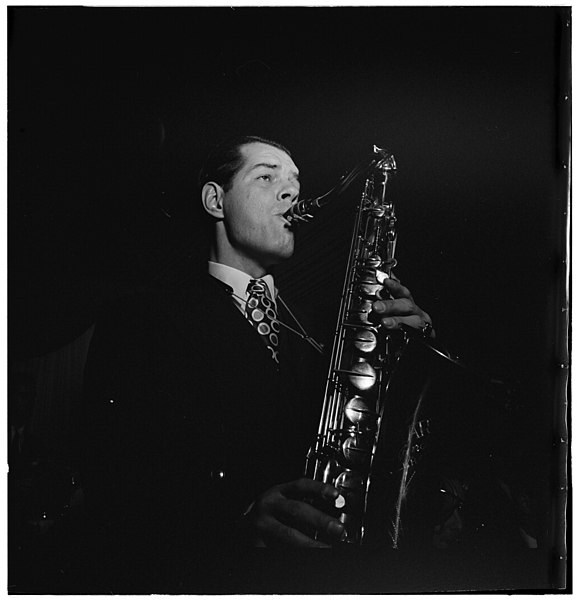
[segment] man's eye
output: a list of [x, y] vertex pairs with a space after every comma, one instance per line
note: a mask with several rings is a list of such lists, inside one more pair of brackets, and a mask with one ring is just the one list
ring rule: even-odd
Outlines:
[[258, 176], [258, 179], [261, 179], [265, 181], [270, 182], [272, 178], [271, 179], [271, 175], [265, 174]]

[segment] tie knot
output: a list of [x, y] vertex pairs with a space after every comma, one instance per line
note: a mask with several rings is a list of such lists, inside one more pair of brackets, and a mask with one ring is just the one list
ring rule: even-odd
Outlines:
[[251, 279], [247, 287], [247, 293], [250, 295], [267, 295], [267, 286], [265, 282], [261, 279]]

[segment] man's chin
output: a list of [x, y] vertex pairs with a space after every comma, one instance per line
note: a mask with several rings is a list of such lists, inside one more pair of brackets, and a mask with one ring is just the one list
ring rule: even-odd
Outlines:
[[267, 263], [269, 267], [273, 267], [286, 261], [292, 257], [294, 253], [294, 247], [292, 248], [277, 252], [269, 257], [268, 258]]

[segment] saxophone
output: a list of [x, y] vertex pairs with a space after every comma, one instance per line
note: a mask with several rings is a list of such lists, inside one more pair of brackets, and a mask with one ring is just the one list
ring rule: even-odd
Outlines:
[[[421, 504], [433, 506], [435, 501], [421, 491], [426, 487], [446, 492], [439, 483], [443, 476], [415, 478], [432, 429], [433, 415], [440, 405], [450, 405], [445, 398], [460, 398], [464, 395], [463, 370], [459, 364], [434, 345], [425, 332], [407, 328], [391, 332], [370, 321], [371, 307], [396, 265], [395, 252], [397, 237], [395, 207], [387, 195], [387, 185], [397, 168], [394, 156], [386, 150], [374, 146], [370, 157], [358, 165], [333, 188], [318, 198], [298, 201], [285, 215], [293, 223], [306, 222], [336, 194], [340, 194], [362, 173], [366, 178], [355, 221], [318, 431], [306, 458], [305, 476], [335, 486], [341, 494], [332, 510], [346, 529], [346, 544], [397, 547], [412, 531], [429, 528], [440, 519], [421, 510], [418, 518], [406, 518], [413, 490], [417, 490]], [[425, 459], [424, 466], [437, 475], [438, 465]]]

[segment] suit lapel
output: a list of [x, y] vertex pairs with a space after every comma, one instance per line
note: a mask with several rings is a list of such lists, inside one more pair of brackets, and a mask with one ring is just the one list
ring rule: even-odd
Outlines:
[[273, 374], [276, 370], [276, 365], [270, 356], [258, 333], [236, 306], [232, 300], [228, 286], [209, 275], [205, 275], [197, 285], [187, 287], [167, 295], [166, 306], [169, 317], [175, 326], [187, 340], [193, 341], [198, 348], [198, 336], [204, 339], [207, 348], [216, 349], [223, 354], [227, 354], [233, 362], [252, 363], [259, 370], [265, 369]]

